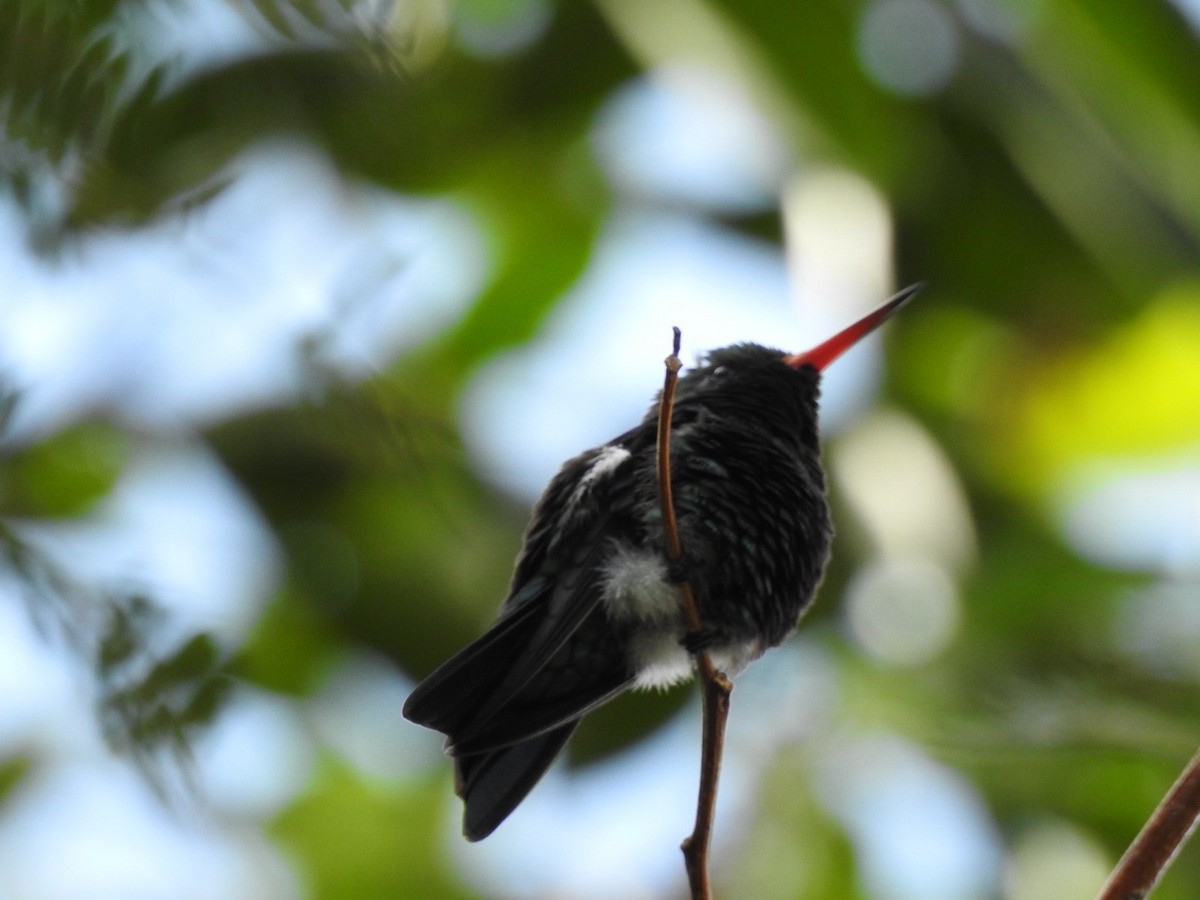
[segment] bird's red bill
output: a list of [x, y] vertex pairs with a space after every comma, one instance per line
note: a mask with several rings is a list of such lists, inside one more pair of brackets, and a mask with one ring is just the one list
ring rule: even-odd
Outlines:
[[790, 366], [798, 368], [804, 365], [809, 365], [821, 372], [856, 343], [878, 327], [923, 288], [923, 283], [917, 283], [900, 291], [878, 308], [832, 337], [807, 352], [785, 356], [784, 361]]

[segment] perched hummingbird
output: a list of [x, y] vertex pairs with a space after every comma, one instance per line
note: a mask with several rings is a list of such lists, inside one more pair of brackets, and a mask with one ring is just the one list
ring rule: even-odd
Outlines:
[[[472, 842], [488, 836], [532, 790], [585, 714], [630, 687], [671, 686], [693, 674], [693, 654], [707, 649], [718, 669], [732, 675], [790, 636], [822, 577], [832, 535], [817, 428], [819, 386], [822, 371], [852, 345], [876, 328], [921, 288], [915, 284], [811, 351], [793, 355], [747, 342], [713, 351], [678, 381], [671, 430], [671, 474], [678, 529], [685, 555], [681, 564], [671, 564], [666, 554], [656, 472], [657, 401], [635, 428], [566, 462], [544, 491], [533, 512], [499, 618], [491, 629], [430, 674], [412, 693], [403, 708], [407, 719], [444, 733], [456, 774], [456, 791], [465, 803], [463, 833]], [[684, 578], [691, 583], [703, 625], [700, 633], [688, 632], [677, 587]]]

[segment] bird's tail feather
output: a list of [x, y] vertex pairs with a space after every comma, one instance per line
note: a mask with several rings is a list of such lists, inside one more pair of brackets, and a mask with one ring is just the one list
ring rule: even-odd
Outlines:
[[578, 725], [577, 719], [532, 738], [492, 751], [455, 758], [456, 792], [464, 801], [463, 834], [469, 841], [478, 841], [488, 836], [515, 808], [538, 782]]

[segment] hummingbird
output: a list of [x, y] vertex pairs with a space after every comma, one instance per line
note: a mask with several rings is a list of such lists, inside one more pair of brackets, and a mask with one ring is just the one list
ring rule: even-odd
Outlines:
[[[472, 842], [489, 836], [532, 790], [587, 713], [631, 688], [666, 688], [693, 676], [695, 655], [706, 650], [718, 670], [732, 676], [793, 633], [821, 581], [833, 535], [818, 435], [818, 400], [822, 372], [843, 353], [885, 321], [921, 289], [920, 283], [901, 291], [872, 312], [809, 351], [793, 354], [747, 342], [711, 351], [678, 380], [670, 436], [671, 481], [683, 559], [675, 563], [667, 556], [656, 469], [658, 400], [634, 428], [565, 462], [535, 505], [499, 616], [491, 628], [424, 679], [407, 698], [402, 714], [411, 721], [446, 734], [445, 750], [454, 763], [456, 792], [464, 802], [463, 833]], [[685, 579], [692, 586], [703, 627], [696, 633], [687, 627], [678, 588]]]

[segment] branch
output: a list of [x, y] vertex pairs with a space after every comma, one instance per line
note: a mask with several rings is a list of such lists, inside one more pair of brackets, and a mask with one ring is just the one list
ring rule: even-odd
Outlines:
[[1198, 751], [1119, 862], [1098, 896], [1096, 900], [1142, 900], [1148, 896], [1182, 845], [1188, 838], [1200, 820], [1200, 751]]
[[[703, 729], [700, 779], [694, 831], [681, 844], [693, 900], [711, 900], [712, 894], [708, 863], [717, 791], [732, 684], [724, 674], [717, 670], [707, 650], [702, 650], [695, 655], [703, 691]], [[668, 557], [674, 564], [683, 561], [683, 553], [674, 506], [670, 465], [670, 435], [675, 389], [681, 364], [678, 356], [682, 334], [676, 326], [673, 330], [673, 351], [665, 360], [666, 374], [660, 401], [657, 438], [657, 470], [659, 493]], [[684, 577], [679, 586], [682, 604], [689, 632], [700, 633], [703, 623], [690, 581]]]

